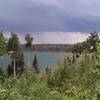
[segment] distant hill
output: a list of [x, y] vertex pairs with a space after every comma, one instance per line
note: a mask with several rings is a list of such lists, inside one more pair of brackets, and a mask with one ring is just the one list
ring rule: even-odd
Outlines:
[[73, 45], [69, 44], [35, 44], [31, 46], [33, 47], [27, 48], [24, 46], [26, 45], [21, 44], [21, 46], [24, 50], [28, 50], [41, 51], [50, 51], [55, 52], [53, 51], [58, 52], [68, 52], [72, 49]]

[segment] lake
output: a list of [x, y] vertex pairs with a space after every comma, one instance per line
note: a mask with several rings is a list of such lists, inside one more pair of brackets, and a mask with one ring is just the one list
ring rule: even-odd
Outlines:
[[[38, 63], [38, 66], [40, 70], [44, 70], [46, 67], [55, 68], [57, 65], [57, 63], [63, 61], [64, 57], [66, 53], [62, 52], [39, 52], [25, 51], [24, 54], [25, 65], [28, 67], [31, 67], [32, 65], [32, 63], [34, 59], [35, 54], [36, 54]], [[1, 57], [0, 58], [0, 65], [5, 68], [7, 68], [7, 65], [11, 62], [11, 58], [10, 55], [5, 55]]]

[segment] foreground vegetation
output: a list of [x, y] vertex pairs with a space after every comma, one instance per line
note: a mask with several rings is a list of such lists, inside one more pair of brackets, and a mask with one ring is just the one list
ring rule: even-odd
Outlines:
[[30, 71], [28, 74], [23, 77], [19, 78], [15, 79], [17, 78], [6, 78], [4, 83], [2, 84], [0, 84], [0, 100], [54, 100], [56, 98], [55, 95], [53, 95], [49, 88], [48, 89], [47, 84], [45, 78], [40, 75], [35, 75], [37, 76], [32, 75], [32, 72], [30, 75]]
[[[14, 33], [13, 33], [11, 38], [10, 38], [7, 43], [6, 40], [1, 33], [0, 38], [0, 55], [2, 55], [8, 52], [9, 51], [14, 51], [11, 55], [12, 61], [11, 60], [11, 65], [8, 66], [7, 71], [2, 71], [4, 70], [0, 69], [0, 100], [100, 100], [100, 40], [98, 39], [98, 35], [94, 32], [89, 38], [87, 43], [86, 41], [86, 45], [82, 46], [82, 48], [78, 48], [77, 45], [73, 50], [73, 54], [64, 58], [64, 61], [58, 64], [58, 68], [54, 70], [50, 69], [51, 68], [46, 68], [44, 73], [39, 72], [37, 57], [36, 59], [36, 54], [32, 65], [32, 68], [29, 69], [25, 68], [23, 51], [22, 50], [19, 46], [18, 38], [16, 34]], [[27, 41], [30, 40], [27, 44], [27, 46], [30, 46], [33, 39], [29, 34], [26, 39]], [[87, 46], [87, 48], [84, 47]]]
[[[44, 73], [40, 73], [38, 74], [33, 72], [33, 69], [28, 69], [20, 76], [15, 77], [11, 76], [9, 78], [5, 72], [4, 74], [2, 70], [1, 72], [0, 81], [0, 100], [100, 100], [100, 73], [97, 60], [96, 61], [96, 57], [94, 57], [94, 54], [81, 54], [82, 60], [79, 64], [74, 62], [74, 61], [71, 55], [71, 57], [66, 57], [64, 61], [64, 62], [59, 64], [59, 68], [55, 70], [46, 69], [46, 72]], [[99, 65], [100, 67], [100, 64]]]

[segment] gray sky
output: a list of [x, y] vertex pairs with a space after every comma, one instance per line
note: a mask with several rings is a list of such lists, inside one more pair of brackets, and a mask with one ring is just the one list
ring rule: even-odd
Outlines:
[[0, 30], [3, 30], [7, 32], [12, 32], [10, 31], [18, 32], [24, 34], [28, 32], [36, 32], [37, 35], [37, 32], [41, 32], [42, 35], [44, 33], [42, 32], [47, 32], [48, 36], [50, 34], [54, 35], [50, 32], [55, 32], [55, 34], [59, 34], [59, 32], [62, 32], [66, 35], [73, 32], [73, 33], [78, 32], [82, 33], [83, 34], [94, 31], [100, 32], [100, 0], [0, 0]]

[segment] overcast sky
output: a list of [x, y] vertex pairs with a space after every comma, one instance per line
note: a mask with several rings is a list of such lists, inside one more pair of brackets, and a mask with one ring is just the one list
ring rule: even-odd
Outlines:
[[[3, 30], [7, 32], [13, 32], [11, 31], [17, 32], [22, 35], [28, 33], [26, 32], [30, 32], [33, 35], [40, 38], [37, 38], [36, 43], [43, 42], [43, 44], [45, 40], [45, 43], [58, 43], [60, 40], [60, 43], [69, 43], [69, 39], [71, 40], [75, 38], [75, 33], [76, 35], [76, 39], [78, 36], [77, 42], [81, 41], [79, 37], [83, 38], [81, 40], [85, 37], [87, 37], [87, 33], [94, 31], [100, 32], [100, 0], [0, 0], [0, 30]], [[55, 37], [57, 38], [55, 41]], [[38, 34], [39, 31], [39, 36]], [[69, 35], [70, 33], [70, 37]], [[81, 37], [80, 35], [81, 33]]]

